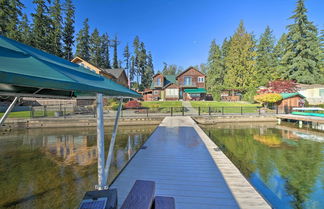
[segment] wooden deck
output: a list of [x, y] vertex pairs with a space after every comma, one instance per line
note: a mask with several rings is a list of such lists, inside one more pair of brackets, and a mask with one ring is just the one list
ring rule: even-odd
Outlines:
[[144, 145], [146, 148], [140, 150], [111, 185], [111, 188], [116, 188], [118, 192], [118, 203], [120, 208], [127, 195], [136, 180], [156, 181], [156, 195], [175, 197], [176, 209], [192, 209], [239, 208], [271, 208], [267, 203], [242, 175], [238, 170], [189, 116], [184, 117], [166, 117], [147, 141]]

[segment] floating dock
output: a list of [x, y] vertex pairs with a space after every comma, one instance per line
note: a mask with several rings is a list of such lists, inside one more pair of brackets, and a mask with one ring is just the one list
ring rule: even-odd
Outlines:
[[285, 114], [287, 115], [279, 115], [277, 116], [278, 122], [279, 125], [282, 122], [280, 121], [285, 121], [292, 122], [290, 121], [297, 122], [298, 122], [299, 126], [299, 128], [302, 128], [304, 124], [308, 124], [311, 128], [324, 131], [324, 117], [313, 116], [305, 115]]
[[118, 203], [120, 207], [136, 180], [147, 180], [156, 182], [156, 195], [174, 197], [177, 209], [196, 209], [235, 208], [262, 209], [271, 208], [263, 198], [243, 176], [240, 172], [214, 143], [190, 117], [186, 116], [178, 117], [166, 117], [149, 138], [143, 146], [115, 179], [110, 188], [116, 188], [118, 192]]

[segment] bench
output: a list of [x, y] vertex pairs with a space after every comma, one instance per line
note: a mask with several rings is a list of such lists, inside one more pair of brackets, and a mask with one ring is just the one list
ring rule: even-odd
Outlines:
[[155, 194], [155, 182], [151, 181], [137, 180], [127, 196], [121, 207], [121, 209], [151, 209], [153, 202]]
[[154, 207], [151, 209], [175, 209], [175, 199], [172, 197], [156, 196], [154, 200]]

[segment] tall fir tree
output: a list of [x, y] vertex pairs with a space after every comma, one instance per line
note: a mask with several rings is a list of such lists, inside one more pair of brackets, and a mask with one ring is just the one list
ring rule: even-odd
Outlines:
[[32, 15], [33, 19], [32, 38], [32, 43], [31, 41], [32, 46], [36, 47], [37, 48], [48, 52], [53, 51], [53, 46], [50, 35], [52, 22], [50, 17], [49, 14], [49, 10], [47, 5], [46, 4], [45, 0], [34, 0], [33, 2], [36, 6], [36, 11]]
[[269, 81], [273, 80], [278, 79], [279, 74], [277, 72], [277, 63], [276, 58], [274, 54], [274, 47], [275, 39], [273, 35], [273, 33], [269, 26], [267, 26], [263, 34], [261, 34], [259, 41], [256, 47], [256, 51], [257, 55], [256, 59], [257, 77], [258, 85], [266, 85]]
[[62, 47], [62, 10], [60, 0], [54, 0], [53, 4], [50, 8], [50, 15], [52, 19], [52, 23], [51, 36], [51, 41], [53, 46], [52, 51], [48, 51], [51, 53], [57, 56], [61, 57], [63, 56]]
[[76, 39], [77, 41], [76, 52], [76, 56], [78, 56], [87, 61], [89, 61], [90, 57], [90, 40], [88, 19], [87, 17], [83, 23], [83, 27], [79, 32]]
[[94, 65], [99, 67], [103, 66], [104, 62], [103, 64], [102, 53], [102, 48], [101, 50], [102, 44], [102, 40], [98, 30], [96, 28], [91, 35], [90, 38], [90, 59], [89, 61], [94, 64]]
[[132, 82], [134, 79], [136, 75], [135, 62], [135, 57], [132, 55], [130, 59], [130, 66], [129, 79], [132, 85]]
[[62, 35], [63, 43], [63, 57], [68, 60], [71, 60], [73, 56], [73, 52], [72, 52], [74, 44], [74, 31], [75, 33], [74, 24], [75, 20], [74, 19], [75, 10], [72, 0], [66, 0], [64, 5], [65, 9], [65, 13], [64, 24]]
[[20, 39], [19, 41], [28, 45], [31, 45], [31, 33], [30, 24], [28, 18], [26, 14], [24, 14], [22, 18], [22, 19], [19, 24], [18, 29], [19, 30], [21, 35], [20, 34]]
[[144, 43], [142, 42], [140, 43], [139, 56], [139, 60], [138, 58], [139, 64], [139, 72], [141, 80], [141, 89], [139, 90], [144, 90], [145, 87], [147, 87], [148, 79], [145, 72], [147, 64], [147, 54]]
[[127, 73], [128, 79], [130, 75], [129, 74], [130, 68], [129, 70], [130, 66], [130, 55], [128, 43], [127, 43], [124, 49], [123, 55], [124, 57], [125, 68]]
[[140, 54], [140, 41], [138, 36], [137, 35], [134, 39], [133, 43], [134, 55], [134, 68], [133, 70], [136, 77], [137, 83], [138, 84], [139, 84], [140, 70], [139, 64]]
[[238, 28], [235, 33], [231, 39], [230, 44], [227, 55], [225, 58], [225, 62], [226, 72], [224, 80], [224, 86], [232, 88], [239, 88], [247, 90], [251, 88], [256, 87], [257, 84], [255, 80], [256, 76], [256, 60], [255, 62], [256, 53], [254, 50], [254, 44], [252, 35], [246, 32], [243, 21], [241, 21]]
[[224, 62], [221, 49], [220, 48], [216, 43], [215, 40], [212, 40], [210, 47], [208, 59], [207, 84], [206, 82], [207, 88], [213, 95], [214, 99], [219, 99], [220, 87], [223, 85], [224, 81], [225, 70], [224, 66]]
[[6, 31], [5, 35], [9, 38], [20, 41], [21, 37], [21, 34], [18, 28], [20, 21], [19, 19], [22, 15], [22, 9], [24, 6], [24, 4], [19, 0], [10, 0], [8, 1], [9, 5], [9, 10], [7, 22], [6, 22], [4, 27], [6, 27], [5, 31]]
[[293, 20], [293, 24], [287, 26], [288, 30], [287, 39], [287, 46], [282, 61], [285, 69], [282, 73], [284, 79], [296, 80], [298, 83], [313, 84], [319, 82], [323, 79], [323, 75], [321, 71], [322, 62], [323, 56], [320, 46], [317, 29], [312, 22], [308, 20], [307, 14], [307, 10], [304, 4], [304, 0], [298, 0], [296, 9], [294, 10], [294, 14], [289, 18]]
[[148, 54], [145, 53], [146, 57], [146, 59], [144, 67], [144, 72], [142, 78], [142, 84], [143, 90], [150, 87], [152, 82], [152, 78], [154, 75], [154, 71], [153, 60], [151, 52], [148, 52]]
[[118, 53], [117, 49], [118, 45], [118, 40], [116, 35], [115, 38], [113, 41], [113, 52], [114, 50], [113, 59], [113, 68], [119, 68], [118, 59]]
[[285, 53], [285, 51], [287, 47], [287, 34], [283, 33], [280, 38], [276, 44], [276, 46], [274, 48], [273, 55], [274, 55], [277, 68], [276, 70], [278, 74], [279, 77], [282, 78], [282, 72], [283, 72], [285, 68], [284, 67], [283, 60], [282, 60]]
[[7, 30], [7, 26], [9, 22], [10, 16], [11, 11], [10, 4], [9, 0], [0, 0], [0, 35], [5, 35]]
[[106, 68], [110, 69], [111, 68], [110, 59], [109, 46], [110, 48], [109, 43], [109, 37], [107, 33], [106, 33], [101, 36], [101, 53], [102, 61], [102, 65], [98, 67]]

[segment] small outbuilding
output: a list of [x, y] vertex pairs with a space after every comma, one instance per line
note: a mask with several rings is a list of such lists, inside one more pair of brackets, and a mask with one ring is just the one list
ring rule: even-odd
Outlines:
[[278, 109], [283, 110], [286, 112], [290, 109], [296, 107], [302, 107], [304, 106], [306, 101], [304, 96], [301, 94], [297, 92], [293, 93], [281, 93], [280, 95], [282, 96], [282, 100], [277, 103]]

